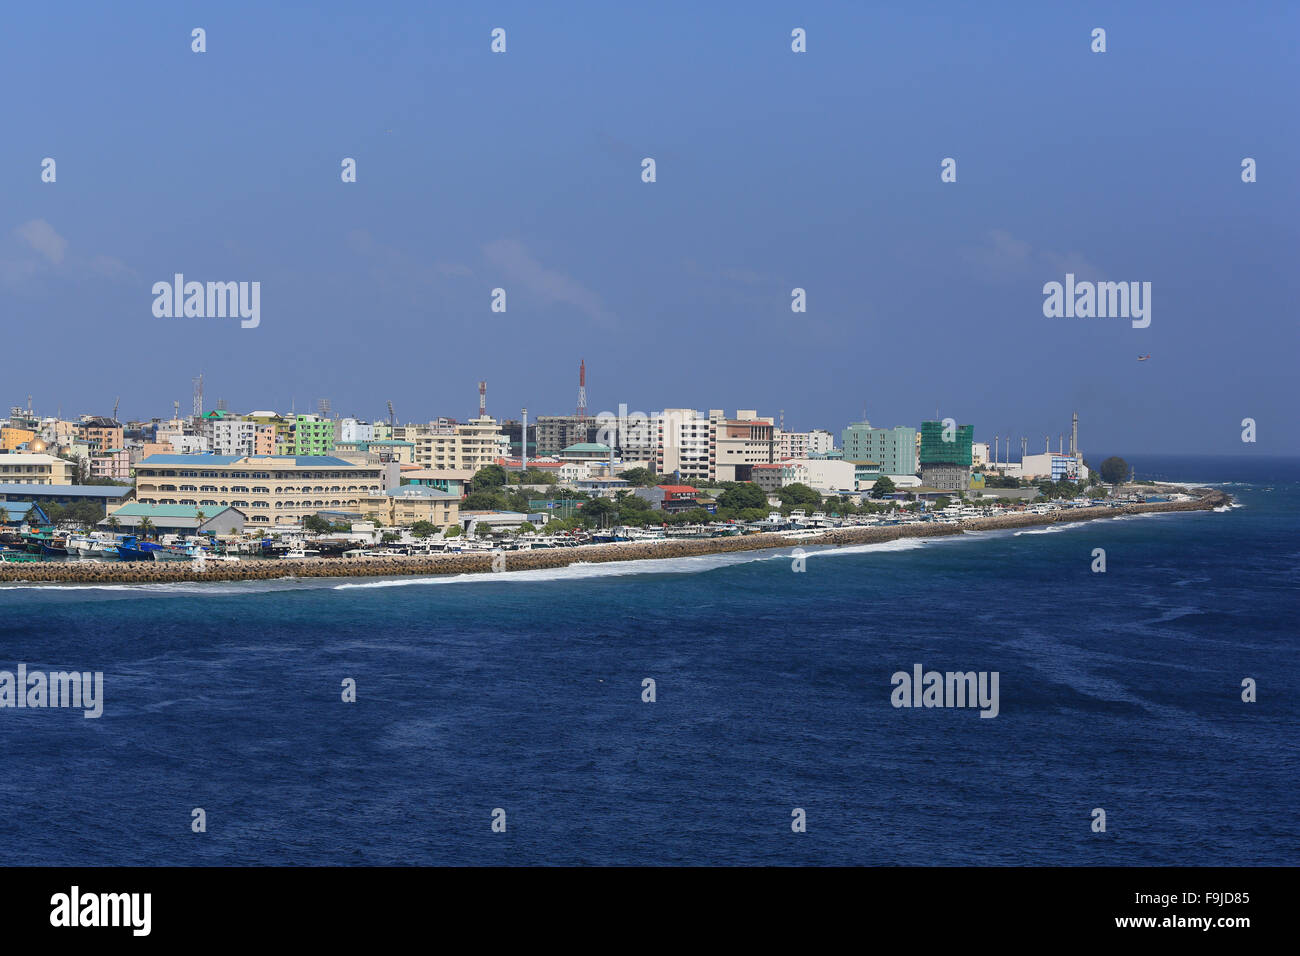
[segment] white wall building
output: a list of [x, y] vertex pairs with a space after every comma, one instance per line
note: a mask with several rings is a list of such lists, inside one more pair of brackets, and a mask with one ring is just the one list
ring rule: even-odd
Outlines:
[[786, 432], [777, 430], [777, 460], [800, 459], [826, 454], [834, 448], [834, 437], [831, 432], [821, 429], [816, 429], [806, 432]]
[[375, 440], [375, 429], [373, 423], [361, 421], [354, 418], [344, 418], [338, 420], [335, 425], [335, 434], [336, 442], [369, 442]]

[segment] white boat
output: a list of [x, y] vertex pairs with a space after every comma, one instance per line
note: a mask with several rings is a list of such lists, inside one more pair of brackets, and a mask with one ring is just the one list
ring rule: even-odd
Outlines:
[[99, 550], [97, 541], [89, 535], [79, 534], [72, 534], [67, 537], [65, 546], [70, 554], [76, 553], [77, 554], [88, 555], [96, 552]]
[[319, 557], [321, 553], [319, 550], [304, 548], [294, 548], [286, 552], [285, 557], [288, 559], [298, 559]]

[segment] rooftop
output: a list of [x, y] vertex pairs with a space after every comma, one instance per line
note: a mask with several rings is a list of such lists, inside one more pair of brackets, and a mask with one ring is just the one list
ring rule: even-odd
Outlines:
[[204, 508], [188, 505], [154, 505], [137, 502], [130, 502], [115, 510], [112, 514], [119, 519], [125, 517], [174, 518], [185, 518], [196, 520], [198, 511], [203, 510], [205, 522], [229, 510], [237, 510], [222, 506], [215, 506]]
[[406, 485], [387, 489], [381, 494], [391, 497], [460, 500], [460, 495], [439, 490], [431, 486], [419, 485]]
[[22, 483], [0, 483], [0, 494], [32, 495], [36, 497], [49, 496], [88, 497], [124, 497], [132, 492], [134, 486], [128, 485], [53, 485]]
[[607, 455], [611, 450], [609, 446], [604, 444], [583, 442], [570, 445], [564, 448], [560, 454], [581, 452], [596, 453]]
[[354, 463], [332, 456], [297, 456], [263, 455], [243, 456], [204, 454], [191, 454], [189, 455], [152, 455], [140, 461], [139, 466], [188, 466], [201, 467], [205, 465], [229, 465], [238, 462], [277, 464], [286, 464], [291, 462], [297, 467], [343, 467], [350, 468], [359, 467]]

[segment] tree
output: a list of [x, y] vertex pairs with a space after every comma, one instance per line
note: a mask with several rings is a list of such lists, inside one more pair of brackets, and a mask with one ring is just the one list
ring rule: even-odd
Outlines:
[[789, 506], [793, 508], [810, 506], [815, 508], [821, 505], [821, 496], [813, 489], [805, 484], [796, 482], [783, 486], [777, 490], [776, 495], [784, 506]]
[[603, 521], [618, 514], [612, 502], [605, 498], [594, 498], [583, 505], [580, 513], [584, 518], [592, 521], [601, 527]]
[[1125, 480], [1130, 473], [1130, 466], [1123, 458], [1112, 456], [1103, 461], [1099, 470], [1103, 480], [1110, 484], [1118, 484]]
[[618, 477], [622, 478], [634, 486], [643, 487], [652, 487], [660, 483], [660, 477], [648, 469], [641, 467], [635, 467], [619, 473]]
[[422, 539], [429, 537], [436, 533], [438, 529], [436, 525], [426, 520], [418, 520], [411, 527], [411, 532], [414, 537]]
[[508, 510], [509, 506], [506, 496], [497, 491], [476, 490], [467, 495], [461, 507], [464, 510]]
[[471, 478], [471, 491], [488, 491], [501, 488], [507, 483], [508, 477], [504, 468], [494, 463], [483, 467]]
[[519, 484], [542, 484], [553, 485], [558, 483], [556, 476], [539, 468], [529, 467], [526, 471], [522, 472], [519, 477]]
[[877, 499], [881, 499], [888, 495], [894, 494], [897, 490], [891, 478], [887, 475], [881, 475], [876, 478], [870, 493], [872, 498]]
[[330, 522], [318, 515], [312, 514], [303, 519], [303, 526], [306, 531], [319, 534], [329, 532], [332, 528]]
[[452, 538], [460, 536], [462, 533], [462, 528], [458, 525], [453, 525], [444, 530], [444, 538]]
[[731, 482], [725, 485], [723, 490], [717, 499], [718, 508], [730, 511], [739, 511], [747, 509], [766, 509], [768, 505], [766, 493], [758, 485], [748, 482], [743, 483]]
[[537, 529], [534, 525], [528, 522], [524, 522], [520, 526], [518, 530], [520, 534], [531, 534], [536, 533]]
[[946, 508], [951, 504], [951, 500], [946, 496], [940, 496], [934, 500], [935, 509], [942, 510]]
[[121, 524], [120, 520], [115, 515], [107, 518], [106, 523], [111, 530], [115, 531], [119, 528]]
[[155, 529], [155, 524], [146, 516], [141, 518], [137, 525], [136, 529], [139, 536], [148, 539], [149, 533]]
[[7, 525], [10, 520], [9, 512], [4, 507], [0, 507], [0, 525]]

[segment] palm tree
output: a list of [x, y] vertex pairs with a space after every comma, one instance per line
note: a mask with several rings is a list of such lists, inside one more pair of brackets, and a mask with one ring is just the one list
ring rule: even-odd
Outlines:
[[141, 518], [136, 529], [140, 537], [147, 539], [150, 531], [154, 530], [154, 524], [147, 516]]
[[196, 532], [197, 534], [200, 530], [207, 517], [204, 511], [201, 508], [196, 510]]
[[115, 531], [119, 528], [121, 523], [119, 519], [114, 515], [107, 518], [105, 522], [111, 530]]
[[0, 525], [8, 525], [10, 518], [8, 511], [4, 507], [0, 507]]

